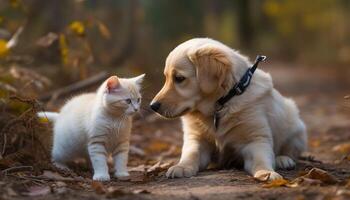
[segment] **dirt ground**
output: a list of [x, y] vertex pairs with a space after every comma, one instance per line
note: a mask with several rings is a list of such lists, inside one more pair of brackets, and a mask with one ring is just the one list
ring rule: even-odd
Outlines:
[[[162, 119], [153, 114], [147, 114], [143, 117], [137, 117], [134, 123], [130, 164], [131, 180], [118, 180], [114, 179], [109, 183], [91, 183], [91, 172], [79, 168], [72, 174], [67, 174], [47, 168], [35, 173], [30, 170], [9, 172], [0, 177], [0, 199], [105, 199], [109, 198], [130, 199], [187, 199], [191, 200], [204, 199], [344, 199], [350, 199], [350, 186], [348, 182], [350, 177], [350, 102], [343, 97], [350, 94], [350, 74], [337, 71], [332, 68], [305, 68], [293, 66], [280, 65], [277, 63], [269, 66], [264, 65], [263, 69], [271, 73], [275, 86], [283, 95], [291, 97], [297, 102], [308, 129], [309, 137], [309, 150], [299, 162], [296, 169], [289, 171], [279, 171], [289, 183], [270, 185], [255, 180], [245, 172], [237, 169], [227, 170], [211, 169], [201, 172], [196, 177], [177, 179], [166, 179], [163, 175], [169, 166], [177, 161], [181, 152], [182, 136], [180, 120], [168, 120]], [[296, 185], [291, 183], [297, 178], [307, 173], [314, 168], [325, 170], [326, 178], [315, 178], [303, 179], [303, 182]], [[333, 181], [327, 181], [329, 175]]]

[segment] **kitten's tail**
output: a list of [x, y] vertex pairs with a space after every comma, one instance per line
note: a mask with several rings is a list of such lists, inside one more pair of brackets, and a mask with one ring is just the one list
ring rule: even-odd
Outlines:
[[59, 113], [53, 112], [38, 112], [37, 115], [39, 118], [47, 119], [52, 122], [55, 122], [59, 115]]

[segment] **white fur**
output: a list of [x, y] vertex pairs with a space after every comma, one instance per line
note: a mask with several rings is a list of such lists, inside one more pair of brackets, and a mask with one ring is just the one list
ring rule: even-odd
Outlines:
[[[144, 75], [141, 76], [130, 79], [119, 79], [120, 84], [117, 93], [109, 94], [106, 89], [106, 80], [101, 86], [96, 93], [83, 94], [73, 98], [66, 103], [62, 108], [59, 113], [38, 113], [39, 117], [45, 117], [54, 122], [54, 137], [52, 153], [52, 160], [57, 167], [68, 169], [66, 164], [78, 158], [84, 158], [91, 161], [94, 171], [93, 180], [106, 181], [110, 180], [107, 163], [107, 156], [111, 153], [114, 159], [115, 177], [129, 176], [127, 166], [129, 146], [129, 140], [131, 129], [132, 114], [139, 110], [140, 103], [134, 99], [140, 98], [139, 89]], [[118, 101], [123, 101], [128, 98], [131, 98], [133, 102], [125, 107], [113, 107], [114, 103]]]

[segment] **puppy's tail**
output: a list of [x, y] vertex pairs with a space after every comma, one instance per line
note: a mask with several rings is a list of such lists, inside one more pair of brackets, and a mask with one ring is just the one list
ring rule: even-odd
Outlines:
[[45, 119], [52, 122], [55, 122], [59, 115], [59, 113], [53, 112], [38, 112], [37, 115], [40, 119], [45, 120]]

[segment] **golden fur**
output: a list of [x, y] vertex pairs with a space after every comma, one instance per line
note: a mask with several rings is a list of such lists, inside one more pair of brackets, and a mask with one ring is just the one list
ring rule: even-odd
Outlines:
[[[300, 118], [298, 109], [293, 101], [282, 96], [273, 86], [272, 80], [269, 74], [257, 69], [248, 88], [244, 94], [232, 98], [219, 113], [221, 118], [219, 126], [216, 131], [213, 124], [213, 117], [215, 102], [227, 93], [234, 84], [238, 82], [245, 72], [251, 65], [247, 58], [220, 42], [206, 38], [195, 38], [181, 44], [172, 51], [167, 58], [164, 73], [166, 80], [162, 90], [153, 98], [152, 105], [157, 101], [161, 105], [157, 112], [166, 118], [182, 117], [184, 136], [184, 140], [181, 158], [178, 164], [170, 168], [166, 175], [171, 178], [178, 177], [189, 177], [206, 168], [211, 161], [217, 161], [223, 166], [242, 165], [247, 172], [257, 178], [273, 180], [282, 177], [274, 171], [275, 167], [285, 169], [294, 168], [295, 160], [307, 147], [307, 136], [304, 124]], [[177, 75], [185, 79], [181, 82], [174, 81]]]

